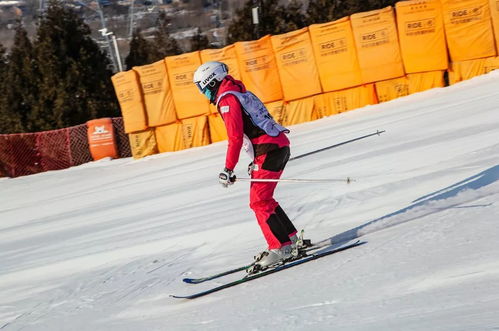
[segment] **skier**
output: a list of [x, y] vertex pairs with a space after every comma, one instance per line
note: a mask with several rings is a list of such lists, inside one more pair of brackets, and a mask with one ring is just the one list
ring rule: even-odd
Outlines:
[[[239, 159], [240, 150], [243, 146], [253, 161], [248, 167], [248, 172], [252, 178], [265, 179], [279, 179], [290, 156], [289, 140], [286, 135], [289, 130], [276, 123], [263, 104], [255, 95], [247, 90], [241, 81], [236, 80], [228, 74], [228, 68], [224, 63], [212, 61], [204, 63], [195, 71], [193, 81], [200, 91], [210, 102], [216, 106], [224, 121], [228, 137], [228, 146], [226, 154], [225, 168], [219, 175], [219, 181], [225, 188], [237, 181], [234, 169]], [[252, 270], [257, 271], [288, 260], [297, 254], [297, 231], [295, 227], [273, 196], [277, 182], [252, 182], [250, 188], [250, 208], [254, 211], [259, 225], [268, 244], [268, 249], [255, 257], [255, 266]]]

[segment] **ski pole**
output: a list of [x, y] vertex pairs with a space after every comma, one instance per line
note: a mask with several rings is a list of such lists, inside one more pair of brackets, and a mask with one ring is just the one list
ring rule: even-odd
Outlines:
[[342, 145], [366, 138], [376, 135], [380, 135], [386, 131], [384, 130], [381, 131], [377, 130], [376, 132], [366, 135], [352, 139], [339, 143], [317, 150], [313, 151], [294, 157], [290, 158], [289, 161], [295, 160], [317, 153], [324, 151], [341, 146]]
[[355, 180], [349, 177], [348, 177], [344, 179], [295, 179], [297, 178], [291, 179], [270, 179], [244, 178], [238, 177], [237, 176], [236, 181], [260, 182], [282, 182], [303, 183], [323, 183], [340, 182], [344, 182], [348, 184], [354, 181], [356, 181]]

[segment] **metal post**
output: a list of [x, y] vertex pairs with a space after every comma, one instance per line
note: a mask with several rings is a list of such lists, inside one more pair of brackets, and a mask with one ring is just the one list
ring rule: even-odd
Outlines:
[[134, 4], [135, 0], [132, 0], [130, 8], [130, 12], [129, 13], [130, 17], [129, 38], [131, 38], [132, 37], [134, 28]]
[[112, 35], [112, 39], [115, 49], [117, 62], [119, 71], [123, 71], [120, 54], [117, 42], [116, 37], [113, 33]]
[[102, 10], [100, 6], [99, 0], [96, 1], [97, 7], [97, 13], [98, 13], [101, 20], [102, 28], [103, 29], [99, 30], [105, 38], [108, 45], [109, 52], [115, 71], [119, 70], [118, 69], [118, 66], [115, 59], [113, 49], [111, 42], [112, 43], [107, 32], [107, 28], [105, 23], [105, 19]]
[[253, 0], [252, 17], [252, 21], [254, 25], [256, 37], [256, 39], [259, 39], [260, 37], [259, 26], [259, 20], [260, 5], [258, 0]]

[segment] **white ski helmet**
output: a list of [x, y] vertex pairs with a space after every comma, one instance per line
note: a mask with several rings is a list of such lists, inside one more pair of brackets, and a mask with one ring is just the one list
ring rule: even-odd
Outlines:
[[217, 82], [221, 82], [228, 74], [228, 67], [224, 63], [215, 61], [211, 61], [205, 63], [198, 67], [194, 73], [193, 80], [194, 84], [197, 86], [201, 93], [206, 94], [206, 90], [207, 88], [211, 90], [217, 85]]

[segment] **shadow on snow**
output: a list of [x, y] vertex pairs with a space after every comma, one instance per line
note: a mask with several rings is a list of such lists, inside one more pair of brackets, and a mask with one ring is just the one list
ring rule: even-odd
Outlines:
[[[332, 243], [339, 243], [358, 238], [366, 234], [385, 229], [400, 224], [404, 223], [451, 208], [464, 208], [485, 207], [491, 205], [477, 205], [459, 206], [465, 203], [484, 196], [479, 194], [476, 191], [499, 180], [499, 164], [445, 188], [423, 196], [413, 201], [411, 205], [396, 211], [334, 236], [328, 239]], [[469, 199], [453, 199], [461, 193], [470, 190], [475, 192]], [[448, 199], [450, 199], [446, 205], [443, 201]]]

